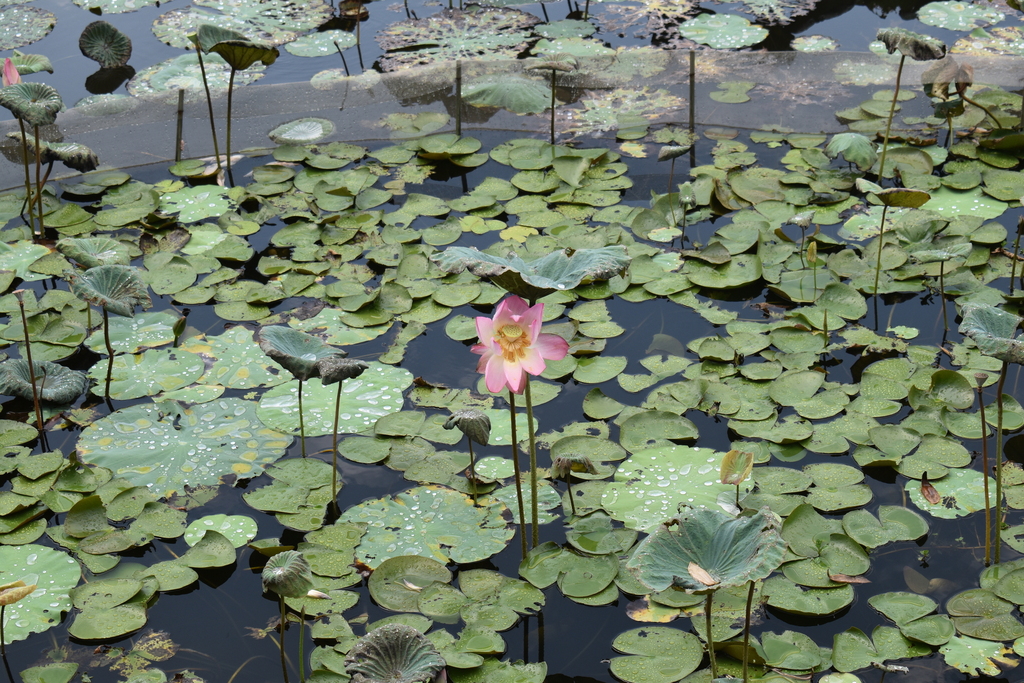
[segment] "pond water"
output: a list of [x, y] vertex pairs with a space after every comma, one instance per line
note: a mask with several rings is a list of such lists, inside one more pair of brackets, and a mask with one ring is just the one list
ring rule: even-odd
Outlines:
[[[8, 644], [10, 674], [51, 663], [77, 664], [80, 680], [160, 682], [188, 670], [206, 681], [282, 680], [273, 627], [279, 608], [259, 582], [266, 555], [246, 545], [297, 546], [313, 558], [315, 582], [333, 601], [304, 600], [307, 629], [291, 621], [285, 635], [292, 681], [302, 668], [323, 683], [341, 681], [342, 654], [370, 623], [394, 617], [433, 632], [455, 682], [564, 680], [711, 681], [700, 643], [703, 598], [646, 587], [619, 565], [645, 534], [705, 489], [709, 506], [728, 509], [733, 490], [718, 483], [718, 463], [731, 448], [752, 453], [757, 464], [744, 484], [744, 508], [777, 513], [788, 549], [760, 586], [752, 631], [770, 668], [755, 667], [755, 676], [778, 683], [844, 671], [829, 683], [881, 680], [873, 662], [906, 666], [915, 680], [1010, 677], [1024, 650], [1020, 469], [1006, 469], [1003, 570], [986, 570], [981, 425], [972, 384], [980, 373], [991, 426], [1001, 357], [1014, 357], [1003, 388], [1007, 458], [1024, 463], [1016, 333], [1022, 265], [1013, 265], [1024, 145], [1008, 134], [989, 134], [991, 111], [1004, 130], [1020, 117], [1016, 60], [954, 55], [977, 69], [970, 102], [950, 123], [954, 140], [921, 89], [921, 64], [907, 67], [890, 162], [880, 178], [867, 137], [839, 137], [846, 151], [829, 148], [846, 129], [883, 137], [896, 58], [831, 56], [767, 55], [700, 57], [698, 82], [691, 90], [684, 54], [623, 79], [657, 101], [639, 109], [593, 73], [559, 80], [558, 147], [547, 146], [547, 112], [527, 117], [457, 105], [450, 73], [421, 97], [409, 97], [396, 76], [354, 89], [365, 98], [341, 113], [295, 95], [313, 90], [246, 88], [238, 147], [268, 147], [264, 130], [314, 111], [338, 128], [322, 140], [297, 140], [236, 162], [234, 187], [217, 185], [198, 165], [160, 165], [63, 179], [45, 203], [47, 239], [35, 244], [20, 218], [20, 191], [0, 197], [4, 218], [0, 273], [6, 354], [23, 356], [16, 288], [25, 288], [34, 357], [90, 374], [93, 394], [48, 409], [45, 441], [35, 439], [33, 401], [18, 397], [2, 403], [0, 584], [30, 576], [40, 556], [75, 578], [52, 595], [61, 624]], [[538, 531], [543, 553], [521, 572], [520, 532], [514, 520], [506, 399], [487, 393], [476, 368], [474, 316], [491, 315], [505, 291], [470, 272], [446, 274], [427, 260], [454, 246], [534, 259], [562, 248], [623, 258], [622, 270], [544, 297], [547, 329], [567, 339], [571, 352], [532, 381], [547, 520]], [[328, 509], [334, 388], [305, 381], [306, 444], [297, 437], [298, 382], [260, 351], [252, 334], [267, 325], [305, 330], [372, 364], [363, 378], [344, 380], [340, 515]], [[116, 355], [108, 397], [101, 310], [77, 299], [60, 273], [88, 259], [53, 240], [96, 235], [115, 243], [77, 244], [84, 252], [113, 250], [137, 267], [154, 308], [131, 319], [110, 315]], [[907, 5], [813, 10], [765, 39], [778, 50], [794, 36], [826, 33], [847, 49], [863, 49], [879, 25], [903, 24], [953, 43], [967, 33], [921, 25]], [[472, 505], [462, 434], [440, 428], [452, 409], [491, 408], [492, 443], [473, 449], [500, 488]], [[84, 88], [82, 57], [63, 51], [89, 14], [61, 5], [57, 31], [29, 49], [52, 57], [66, 102]], [[736, 633], [746, 590], [715, 602], [720, 672], [738, 676]], [[588, 454], [602, 471], [571, 480], [579, 515], [571, 514], [565, 482], [550, 480], [551, 452]], [[291, 83], [327, 67], [283, 53], [263, 83]], [[888, 209], [879, 286], [874, 281], [885, 192], [857, 180], [913, 189]], [[125, 484], [90, 481], [63, 458], [76, 450], [84, 461], [112, 468]], [[232, 517], [193, 552], [183, 526], [217, 514]], [[363, 40], [404, 14], [404, 7], [371, 7]], [[138, 65], [159, 62], [171, 49], [133, 34]], [[144, 30], [167, 6], [104, 18]], [[414, 555], [448, 558], [456, 592], [426, 560], [393, 560]], [[26, 630], [45, 605], [18, 613], [14, 604], [4, 627]], [[205, 149], [202, 114], [189, 114], [189, 150]], [[63, 595], [77, 581], [79, 561], [99, 598], [77, 588], [74, 609]], [[68, 141], [91, 141], [117, 127], [59, 130]], [[355, 574], [356, 560], [388, 574], [375, 588]], [[261, 92], [278, 94], [289, 115], [255, 107]], [[599, 37], [617, 47], [652, 43], [604, 29]], [[65, 681], [69, 667], [22, 680]], [[663, 192], [691, 181], [692, 202]], [[465, 115], [465, 138], [453, 135], [455, 109]], [[498, 582], [491, 594], [473, 593], [473, 582]], [[611, 659], [630, 654], [653, 657], [644, 664]], [[486, 67], [466, 64], [467, 82]], [[440, 7], [411, 7], [422, 18]], [[675, 162], [656, 160], [673, 145]], [[644, 650], [643, 638], [669, 643]], [[153, 130], [174, 120], [161, 112]]]

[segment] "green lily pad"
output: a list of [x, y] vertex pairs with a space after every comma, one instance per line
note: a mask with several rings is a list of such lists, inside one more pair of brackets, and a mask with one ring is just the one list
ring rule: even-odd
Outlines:
[[767, 37], [768, 31], [740, 16], [731, 14], [702, 14], [697, 17], [683, 22], [679, 25], [679, 29], [683, 36], [699, 43], [705, 44], [717, 49], [726, 49], [743, 47], [757, 44]]
[[945, 0], [926, 4], [918, 10], [918, 19], [925, 24], [951, 30], [966, 31], [998, 23], [1002, 21], [1005, 15], [1001, 12], [991, 8], [976, 5], [972, 3], [952, 0]]
[[47, 36], [53, 29], [58, 19], [52, 12], [33, 6], [9, 5], [0, 9], [0, 49], [9, 50], [20, 48], [38, 41]]
[[401, 612], [419, 612], [419, 600], [422, 589], [434, 583], [447, 584], [452, 580], [452, 573], [445, 568], [444, 564], [433, 559], [416, 555], [401, 555], [382, 560], [370, 576], [368, 586], [371, 595], [378, 604], [386, 609]]
[[350, 31], [332, 29], [308, 34], [286, 44], [285, 48], [289, 53], [301, 57], [315, 57], [333, 55], [356, 44], [356, 35]]
[[611, 645], [615, 650], [628, 656], [615, 657], [610, 660], [610, 670], [617, 678], [630, 683], [673, 683], [692, 673], [700, 665], [703, 655], [703, 645], [695, 635], [677, 629], [654, 626], [627, 631], [617, 636]]
[[[301, 145], [314, 143], [332, 134], [335, 128], [334, 124], [330, 120], [319, 118], [303, 118], [279, 125], [267, 134], [277, 144]], [[326, 33], [344, 33], [349, 36], [348, 32], [337, 31], [330, 31]], [[287, 48], [290, 52], [294, 43], [290, 43]], [[321, 36], [325, 33], [318, 33], [312, 35]], [[315, 55], [301, 55], [305, 56], [317, 56]]]
[[843, 516], [843, 527], [847, 534], [859, 543], [869, 548], [875, 548], [890, 542], [906, 540], [915, 540], [928, 533], [928, 525], [926, 520], [908, 508], [898, 506], [880, 505], [877, 518], [866, 510], [854, 510]]
[[[719, 466], [722, 454], [708, 448], [669, 446], [639, 451], [620, 464], [613, 481], [609, 483], [602, 494], [601, 505], [614, 518], [624, 523], [627, 527], [643, 531], [655, 526], [679, 513], [683, 506], [718, 508], [720, 502], [735, 503], [736, 487], [719, 483]], [[741, 495], [753, 485], [746, 481], [741, 487]]]
[[[167, 311], [154, 311], [141, 313], [132, 318], [114, 317], [109, 320], [110, 341], [115, 353], [135, 354], [144, 349], [172, 343], [176, 337], [182, 318], [174, 313]], [[103, 332], [100, 330], [91, 334], [85, 343], [87, 347], [97, 353], [106, 353]]]
[[1009, 668], [1017, 664], [1018, 660], [1010, 656], [1014, 650], [1002, 644], [980, 640], [966, 636], [954, 636], [938, 650], [947, 665], [971, 676], [987, 676], [994, 677], [1004, 673], [999, 664]]
[[[946, 519], [960, 518], [985, 507], [984, 490], [981, 473], [971, 469], [952, 469], [946, 476], [931, 482], [941, 497], [940, 502], [935, 504], [928, 502], [921, 493], [921, 482], [914, 480], [908, 481], [904, 487], [911, 500], [917, 507], [933, 516]], [[994, 507], [996, 503], [994, 499], [995, 482], [990, 476], [989, 487], [989, 505]]]
[[242, 479], [260, 475], [265, 465], [275, 461], [284, 454], [292, 438], [262, 424], [256, 416], [256, 403], [232, 398], [186, 408], [174, 402], [153, 403], [133, 406], [120, 410], [89, 425], [78, 440], [77, 451], [83, 460], [106, 467], [134, 484], [151, 488], [157, 495], [169, 495], [187, 485], [192, 486], [218, 484], [221, 476], [232, 474]]
[[31, 594], [5, 607], [5, 644], [25, 639], [32, 633], [39, 633], [59, 624], [63, 613], [71, 610], [71, 600], [67, 593], [80, 581], [81, 569], [77, 562], [66, 553], [40, 545], [2, 545], [0, 549], [0, 565], [4, 566], [4, 582], [22, 580], [28, 585], [36, 585], [37, 589]]
[[194, 353], [204, 360], [207, 366], [205, 372], [198, 381], [202, 384], [219, 385], [235, 389], [249, 389], [261, 386], [274, 386], [288, 381], [288, 376], [280, 370], [276, 363], [268, 359], [253, 339], [252, 331], [242, 326], [233, 326], [220, 335], [191, 337], [180, 346], [179, 350]]
[[368, 524], [367, 532], [357, 549], [357, 557], [372, 568], [389, 558], [404, 555], [417, 555], [433, 558], [443, 563], [451, 561], [462, 563], [483, 560], [501, 551], [515, 533], [503, 515], [509, 514], [503, 504], [483, 508], [475, 506], [471, 497], [442, 486], [415, 487], [394, 496], [371, 500], [350, 508], [342, 514], [340, 521]]
[[249, 517], [242, 515], [219, 515], [208, 515], [192, 522], [185, 531], [184, 539], [189, 546], [195, 546], [207, 531], [213, 530], [221, 534], [231, 542], [235, 548], [240, 548], [256, 537], [258, 530], [257, 522]]
[[[115, 356], [113, 364], [112, 380], [110, 386], [110, 396], [118, 400], [132, 399], [155, 395], [180, 389], [199, 379], [204, 369], [203, 359], [191, 354], [179, 354], [163, 349], [151, 349], [143, 353]], [[106, 376], [107, 369], [105, 364], [92, 366], [89, 376], [98, 383], [102, 382]]]
[[[339, 428], [342, 433], [359, 433], [370, 430], [378, 418], [398, 411], [402, 408], [404, 390], [413, 382], [412, 373], [406, 370], [374, 362], [361, 376], [341, 382], [341, 410], [339, 418]], [[298, 382], [293, 380], [266, 391], [259, 402], [257, 413], [262, 421], [270, 427], [288, 432], [297, 432], [299, 428], [298, 411]], [[303, 384], [303, 403], [305, 430], [307, 436], [333, 434], [335, 405], [338, 388], [333, 385], [324, 385], [318, 381], [308, 381]]]
[[[126, 85], [128, 92], [135, 96], [185, 89], [193, 97], [199, 97], [204, 90], [201, 68], [195, 52], [190, 52], [140, 70]], [[229, 66], [218, 54], [207, 54], [203, 59], [210, 89], [226, 90], [229, 82], [231, 71]], [[234, 83], [235, 87], [253, 82], [262, 77], [265, 68], [259, 63], [249, 69], [236, 73]], [[192, 46], [186, 40], [180, 47]]]
[[153, 32], [159, 40], [179, 49], [193, 48], [189, 36], [197, 33], [200, 25], [205, 24], [242, 34], [246, 39], [268, 46], [280, 45], [296, 39], [300, 36], [319, 27], [332, 17], [333, 13], [331, 6], [319, 0], [314, 0], [299, 7], [284, 0], [268, 0], [257, 5], [238, 4], [225, 0], [195, 0], [189, 7], [173, 10], [162, 15], [153, 22]]

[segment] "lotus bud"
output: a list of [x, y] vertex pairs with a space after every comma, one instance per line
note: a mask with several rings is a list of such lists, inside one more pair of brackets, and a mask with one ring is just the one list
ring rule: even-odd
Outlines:
[[588, 474], [598, 474], [597, 470], [588, 456], [582, 454], [572, 453], [559, 455], [554, 457], [552, 461], [552, 472], [556, 477], [563, 478], [574, 472], [584, 472]]
[[658, 161], [664, 161], [673, 159], [683, 155], [689, 150], [689, 147], [676, 145], [666, 145], [661, 147], [658, 154]]
[[744, 452], [734, 449], [726, 453], [723, 457], [720, 469], [720, 483], [727, 485], [739, 486], [750, 475], [753, 465], [753, 454], [748, 452]]
[[19, 580], [9, 583], [0, 585], [0, 606], [6, 606], [18, 602], [32, 593], [36, 588], [37, 584], [26, 585], [23, 580]]
[[988, 376], [984, 373], [978, 372], [979, 373], [974, 373], [974, 377], [976, 385], [980, 390]]
[[311, 568], [304, 556], [298, 551], [291, 550], [282, 552], [270, 558], [262, 572], [262, 584], [264, 592], [273, 592], [282, 597], [289, 597], [296, 598], [306, 596], [313, 587], [313, 582]]
[[814, 213], [813, 211], [806, 211], [797, 214], [791, 217], [788, 222], [801, 228], [802, 229], [806, 229], [810, 226]]
[[5, 58], [2, 73], [2, 83], [4, 87], [21, 83], [20, 73], [10, 58]]
[[472, 409], [456, 410], [444, 424], [444, 428], [449, 430], [456, 427], [472, 441], [484, 446], [488, 445], [491, 426], [488, 416], [478, 410]]
[[313, 589], [306, 592], [306, 597], [321, 599], [330, 599], [329, 595], [323, 592]]
[[360, 360], [345, 358], [339, 355], [319, 359], [316, 364], [322, 383], [327, 385], [358, 377], [369, 368], [368, 363]]
[[[1018, 235], [1024, 234], [1024, 216], [1020, 216], [1018, 219], [1018, 223], [1017, 228]], [[1019, 199], [1024, 201], [1024, 195]]]
[[679, 186], [679, 203], [685, 207], [691, 207], [695, 206], [697, 202], [694, 190], [690, 182], [686, 182]]

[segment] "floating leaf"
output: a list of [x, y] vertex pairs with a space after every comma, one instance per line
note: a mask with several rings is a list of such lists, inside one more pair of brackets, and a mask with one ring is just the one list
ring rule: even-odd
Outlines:
[[25, 639], [32, 633], [39, 633], [61, 623], [62, 612], [70, 611], [71, 602], [67, 592], [80, 581], [81, 569], [75, 560], [63, 552], [43, 546], [26, 544], [17, 546], [7, 545], [0, 546], [0, 564], [3, 568], [5, 579], [24, 581], [28, 585], [36, 584], [37, 588], [31, 594], [4, 608], [4, 628], [5, 644]]
[[303, 118], [279, 125], [267, 134], [276, 144], [289, 144], [300, 145], [314, 143], [332, 134], [335, 128], [333, 122], [320, 118]]
[[705, 44], [717, 49], [737, 48], [757, 44], [767, 37], [768, 31], [740, 16], [732, 14], [702, 14], [695, 18], [684, 21], [679, 25], [679, 29], [683, 36], [699, 43]]

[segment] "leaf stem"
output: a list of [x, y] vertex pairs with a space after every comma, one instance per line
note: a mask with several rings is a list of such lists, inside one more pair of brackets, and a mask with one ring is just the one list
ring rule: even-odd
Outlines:
[[300, 429], [301, 453], [303, 458], [307, 457], [306, 451], [304, 425], [303, 404], [302, 398], [303, 390], [303, 381], [300, 377], [299, 381], [298, 394], [298, 405]]
[[44, 429], [39, 396], [39, 391], [37, 390], [34, 364], [32, 358], [27, 318], [21, 289], [14, 292], [19, 305], [25, 336], [25, 351], [28, 364], [30, 381], [32, 392], [33, 402], [37, 420], [37, 428], [41, 434]]
[[284, 646], [284, 640], [286, 617], [286, 607], [283, 595], [279, 596], [280, 608], [280, 626], [279, 624], [280, 633], [279, 650], [280, 650], [282, 670], [284, 683], [288, 683], [289, 682]]
[[522, 490], [522, 475], [519, 461], [515, 403], [515, 394], [509, 390], [509, 403], [511, 423], [512, 461], [513, 460], [519, 516], [520, 536], [522, 555], [525, 560], [527, 552], [525, 513], [525, 508]]
[[336, 512], [338, 512], [338, 507], [337, 498], [338, 494], [337, 483], [337, 464], [338, 442], [338, 435], [340, 415], [340, 401], [343, 381], [339, 379], [337, 388], [333, 430], [332, 449], [332, 499]]
[[529, 443], [531, 500], [531, 515], [532, 547], [539, 546], [539, 512], [538, 489], [536, 436], [534, 423], [531, 390], [529, 376], [527, 376], [525, 386], [525, 396], [527, 415]]
[[896, 79], [894, 95], [892, 99], [885, 132], [883, 140], [883, 147], [881, 156], [879, 160], [879, 166], [878, 179], [880, 185], [884, 175], [884, 165], [886, 158], [890, 136], [892, 122], [899, 93], [902, 72], [906, 56], [901, 53]]
[[103, 306], [103, 319], [105, 347], [108, 354], [108, 366], [105, 385], [105, 395], [109, 400], [110, 396], [110, 387], [112, 376], [112, 369], [113, 365], [114, 351], [111, 344], [109, 332], [109, 314], [107, 308]]
[[985, 374], [981, 374], [977, 386], [977, 393], [980, 413], [982, 436], [983, 481], [985, 501], [984, 509], [985, 531], [985, 566], [989, 566], [991, 558], [991, 516], [988, 474], [989, 470], [988, 445], [986, 432], [987, 428], [985, 405], [983, 398], [983, 391], [982, 382]]
[[717, 673], [717, 663], [713, 645], [712, 624], [712, 604], [714, 591], [708, 591], [705, 603], [705, 621], [707, 640], [708, 652], [710, 660], [711, 676], [712, 681], [718, 678]]

